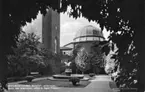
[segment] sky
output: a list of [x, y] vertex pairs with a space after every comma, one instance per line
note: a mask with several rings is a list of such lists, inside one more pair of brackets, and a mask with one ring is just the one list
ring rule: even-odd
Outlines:
[[[78, 30], [87, 25], [92, 25], [98, 28], [99, 28], [99, 25], [95, 22], [92, 21], [90, 22], [86, 19], [82, 17], [77, 19], [75, 19], [71, 17], [68, 16], [67, 13], [61, 13], [60, 16], [60, 46], [62, 46], [68, 43], [73, 41], [73, 39]], [[38, 12], [37, 18], [30, 23], [26, 23], [27, 25], [23, 27], [23, 30], [27, 33], [33, 32], [37, 34], [36, 35], [40, 36], [41, 38], [42, 28], [42, 15], [39, 13]], [[103, 30], [104, 38], [105, 36], [106, 40], [109, 35], [109, 31], [108, 33], [106, 30]]]

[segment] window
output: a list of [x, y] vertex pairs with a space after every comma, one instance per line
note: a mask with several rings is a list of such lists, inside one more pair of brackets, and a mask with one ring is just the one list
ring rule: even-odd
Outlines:
[[54, 46], [54, 52], [57, 53], [57, 39], [55, 37]]
[[87, 41], [93, 41], [93, 37], [87, 37]]
[[56, 25], [55, 27], [56, 31], [58, 28]]
[[95, 42], [96, 40], [99, 41], [99, 38], [98, 37], [94, 37]]
[[102, 38], [100, 38], [100, 41], [104, 41], [104, 39]]
[[86, 41], [86, 37], [82, 37], [81, 40], [82, 41]]
[[79, 38], [78, 38], [74, 40], [77, 42], [79, 42]]
[[80, 39], [79, 37], [79, 41], [82, 41], [81, 37]]

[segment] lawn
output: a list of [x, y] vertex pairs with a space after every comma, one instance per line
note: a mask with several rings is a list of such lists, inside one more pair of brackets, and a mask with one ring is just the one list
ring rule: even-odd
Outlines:
[[[81, 89], [85, 87], [92, 82], [88, 81], [80, 81], [79, 84], [78, 84], [75, 86], [74, 87], [70, 81], [69, 83], [69, 80], [62, 81], [61, 79], [61, 81], [57, 80], [57, 81], [46, 79], [48, 78], [44, 78], [44, 79], [32, 81], [33, 82], [22, 81], [18, 83], [16, 83], [16, 86], [20, 84], [21, 86], [22, 87], [17, 87], [15, 88], [14, 86], [14, 89], [9, 89], [9, 92], [54, 92], [54, 88], [55, 90], [55, 92], [68, 92], [69, 89], [71, 91], [69, 92], [73, 91], [71, 92], [79, 92], [74, 90], [76, 90]], [[94, 79], [94, 77], [91, 77], [91, 78], [87, 75], [84, 76], [91, 79]], [[34, 87], [35, 85], [37, 86], [41, 86], [39, 87]], [[46, 86], [46, 88], [49, 88], [47, 89], [43, 88], [44, 87]], [[41, 88], [43, 89], [38, 89], [40, 88], [43, 87]], [[49, 77], [51, 76], [46, 76]], [[15, 89], [18, 88], [20, 89]], [[11, 85], [13, 85], [12, 83]], [[15, 86], [15, 83], [14, 84]]]
[[83, 88], [87, 86], [90, 82], [91, 81], [80, 81], [79, 84], [78, 84], [75, 86], [73, 86], [71, 82], [67, 81], [53, 81], [46, 79], [45, 80], [41, 80], [29, 82], [24, 82], [19, 84], [28, 85], [43, 85], [41, 86], [46, 85], [55, 85], [57, 87], [68, 87], [71, 88], [69, 87], [73, 88], [75, 87], [79, 88]]

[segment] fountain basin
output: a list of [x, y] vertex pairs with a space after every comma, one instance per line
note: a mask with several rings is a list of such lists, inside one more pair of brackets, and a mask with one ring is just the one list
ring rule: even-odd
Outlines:
[[70, 76], [72, 73], [72, 69], [68, 69], [70, 68], [66, 69], [65, 70], [66, 76]]
[[53, 78], [58, 79], [70, 79], [71, 77], [75, 77], [81, 79], [85, 78], [84, 77], [84, 75], [78, 74], [71, 74], [70, 76], [59, 74], [55, 75], [53, 75]]

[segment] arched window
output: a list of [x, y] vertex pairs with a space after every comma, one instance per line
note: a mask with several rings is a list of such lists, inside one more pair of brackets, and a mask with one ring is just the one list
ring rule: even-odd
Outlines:
[[57, 53], [57, 38], [55, 38], [54, 45], [54, 52]]

